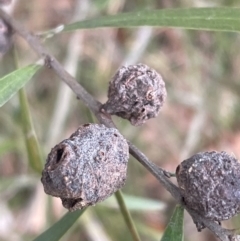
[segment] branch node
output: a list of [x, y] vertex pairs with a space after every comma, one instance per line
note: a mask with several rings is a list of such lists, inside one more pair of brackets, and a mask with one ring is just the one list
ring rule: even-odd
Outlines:
[[163, 174], [168, 178], [175, 177], [176, 176], [175, 173], [172, 173], [165, 170], [163, 170]]
[[52, 64], [51, 64], [53, 60], [49, 55], [45, 55], [44, 58], [44, 64], [47, 68], [51, 69], [52, 68]]

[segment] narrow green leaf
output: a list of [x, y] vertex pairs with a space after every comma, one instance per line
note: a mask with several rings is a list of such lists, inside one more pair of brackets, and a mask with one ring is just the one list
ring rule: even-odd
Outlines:
[[182, 241], [183, 239], [183, 225], [184, 209], [182, 206], [178, 205], [177, 205], [171, 218], [165, 231], [161, 240], [162, 241]]
[[188, 29], [203, 30], [231, 31], [240, 31], [240, 8], [190, 8], [188, 9], [169, 9], [146, 11], [133, 12], [117, 14], [117, 15], [98, 17], [100, 18], [91, 19], [73, 23], [65, 26], [64, 31], [70, 31], [78, 29], [100, 28], [103, 27], [120, 27], [124, 28], [133, 27], [144, 26], [167, 27], [176, 27]]
[[23, 87], [32, 77], [41, 66], [39, 65], [37, 65], [33, 64], [35, 65], [30, 65], [12, 72], [9, 74], [5, 76], [0, 79], [0, 107], [4, 105], [13, 95], [17, 93], [17, 91]]
[[56, 223], [51, 227], [36, 238], [34, 241], [58, 241], [68, 230], [76, 221], [83, 213], [86, 209], [81, 209], [83, 210], [78, 210], [73, 212], [69, 212], [64, 216]]

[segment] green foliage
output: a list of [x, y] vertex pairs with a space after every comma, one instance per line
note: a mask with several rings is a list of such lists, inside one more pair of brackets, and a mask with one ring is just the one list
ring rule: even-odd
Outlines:
[[161, 240], [162, 241], [182, 241], [183, 239], [183, 225], [184, 209], [182, 206], [178, 205], [177, 205], [171, 218], [165, 231]]
[[63, 31], [71, 31], [79, 29], [86, 29], [108, 27], [114, 27], [123, 28], [144, 26], [165, 27], [174, 27], [187, 29], [202, 30], [233, 31], [240, 31], [240, 8], [191, 8], [187, 9], [167, 9], [151, 11], [146, 11], [123, 13], [111, 16], [105, 16], [93, 19], [86, 20], [73, 23], [65, 26]]
[[33, 240], [36, 241], [58, 241], [69, 229], [83, 213], [86, 209], [82, 209], [84, 210], [78, 210], [74, 212], [69, 212], [64, 216], [57, 222], [51, 227], [35, 239]]
[[33, 64], [17, 70], [12, 72], [9, 74], [5, 76], [0, 79], [0, 107], [4, 105], [13, 95], [17, 93], [18, 89], [19, 90], [30, 80], [40, 67], [41, 66]]

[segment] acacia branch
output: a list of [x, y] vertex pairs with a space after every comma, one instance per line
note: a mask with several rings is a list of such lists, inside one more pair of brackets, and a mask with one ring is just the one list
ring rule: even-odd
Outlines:
[[[59, 77], [63, 81], [69, 86], [79, 99], [83, 101], [86, 106], [94, 113], [97, 118], [99, 122], [109, 127], [116, 128], [111, 118], [111, 116], [106, 113], [102, 113], [100, 110], [102, 104], [96, 100], [68, 73], [53, 55], [51, 55], [41, 43], [38, 37], [34, 35], [28, 31], [17, 21], [0, 9], [0, 17], [17, 33], [24, 38], [36, 53], [42, 58], [43, 58], [47, 66], [52, 69]], [[172, 183], [167, 176], [165, 171], [153, 163], [136, 147], [132, 143], [128, 141], [130, 154], [134, 157], [150, 172], [151, 172], [164, 187], [175, 198], [178, 203], [182, 204], [192, 217], [195, 223], [200, 223], [203, 227], [205, 226], [215, 234], [219, 239], [223, 241], [238, 240], [233, 231], [231, 230], [223, 229], [220, 225], [210, 220], [204, 218], [197, 214], [195, 211], [191, 210], [182, 203], [182, 197], [180, 193], [179, 188]]]

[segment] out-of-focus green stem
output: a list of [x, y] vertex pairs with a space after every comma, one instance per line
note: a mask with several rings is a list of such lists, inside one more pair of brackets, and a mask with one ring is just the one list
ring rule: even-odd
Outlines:
[[115, 195], [116, 198], [122, 214], [124, 219], [131, 234], [134, 241], [140, 241], [140, 238], [135, 226], [133, 222], [130, 214], [128, 209], [127, 208], [121, 191], [120, 190], [116, 192]]
[[[28, 158], [29, 164], [33, 169], [35, 171], [38, 173], [41, 173], [43, 166], [42, 157], [35, 131], [32, 121], [31, 115], [27, 98], [24, 88], [21, 88], [18, 93], [20, 105], [21, 113], [21, 124], [25, 139], [26, 149], [27, 147]], [[18, 67], [18, 61], [16, 49], [14, 47], [14, 56], [16, 70]]]
[[29, 164], [36, 172], [41, 173], [41, 172], [43, 168], [42, 157], [39, 146], [38, 142], [32, 122], [32, 120], [29, 108], [28, 102], [24, 88], [21, 88], [18, 93], [19, 97], [21, 112], [21, 123], [24, 134], [25, 140], [26, 145], [27, 149]]

